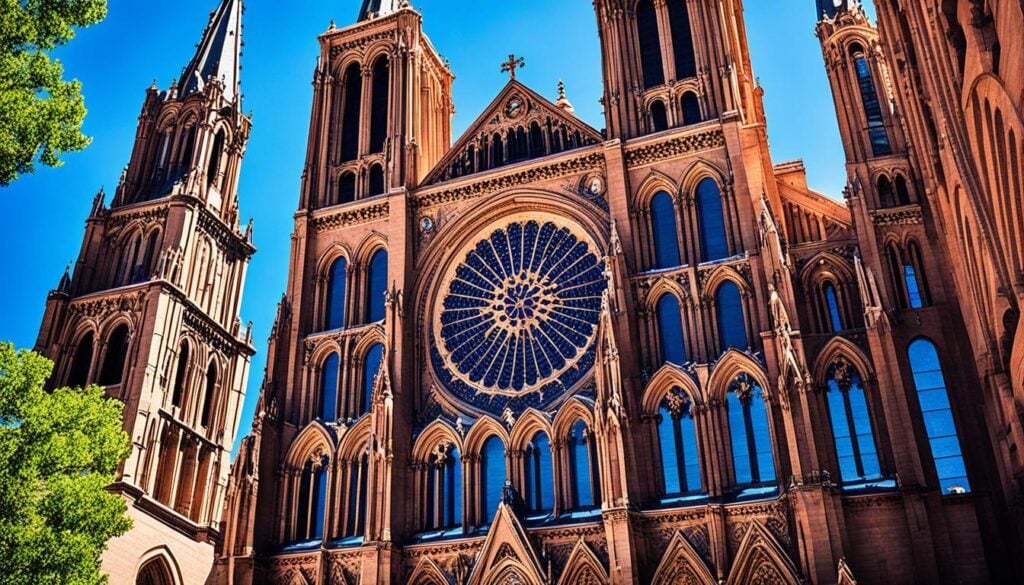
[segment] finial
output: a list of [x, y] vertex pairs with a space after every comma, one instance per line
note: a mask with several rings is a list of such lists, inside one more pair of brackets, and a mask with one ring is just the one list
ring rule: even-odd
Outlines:
[[331, 19], [329, 24], [328, 31], [332, 31], [336, 29], [336, 24], [334, 19]]
[[560, 79], [558, 83], [558, 99], [566, 99], [565, 86], [564, 81]]
[[514, 53], [509, 55], [509, 60], [501, 64], [501, 73], [510, 73], [510, 80], [516, 80], [516, 69], [525, 67], [525, 61], [523, 57], [516, 57]]

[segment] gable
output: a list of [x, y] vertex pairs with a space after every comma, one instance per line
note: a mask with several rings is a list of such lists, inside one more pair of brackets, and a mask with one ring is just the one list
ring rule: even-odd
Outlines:
[[512, 79], [427, 176], [423, 183], [424, 186], [435, 184], [518, 163], [600, 143], [603, 139], [602, 135], [596, 130], [519, 82]]

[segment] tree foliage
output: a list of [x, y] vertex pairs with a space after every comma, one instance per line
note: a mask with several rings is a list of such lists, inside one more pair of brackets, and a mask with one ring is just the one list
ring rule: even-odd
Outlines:
[[48, 52], [74, 38], [74, 27], [82, 27], [97, 23], [107, 15], [107, 0], [0, 0], [0, 185], [6, 186], [22, 174], [33, 172], [35, 159], [47, 166], [60, 166], [59, 153], [83, 150], [91, 140], [80, 131], [86, 112], [80, 81], [63, 81], [63, 67], [59, 60], [51, 59]]
[[0, 581], [8, 585], [37, 584], [102, 584], [107, 580], [100, 572], [100, 556], [108, 539], [125, 533], [131, 526], [124, 499], [104, 489], [116, 479], [116, 469], [130, 451], [129, 436], [122, 430], [122, 403], [105, 397], [101, 388], [61, 388], [48, 393], [43, 386], [52, 369], [52, 362], [28, 350], [16, 351], [11, 343], [0, 343]]

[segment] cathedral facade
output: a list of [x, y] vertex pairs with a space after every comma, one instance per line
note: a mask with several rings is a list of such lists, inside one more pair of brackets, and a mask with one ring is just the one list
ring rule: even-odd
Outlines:
[[945, 0], [937, 4], [877, 0], [877, 27], [856, 1], [817, 0], [817, 26], [850, 176], [842, 204], [808, 188], [802, 163], [771, 161], [761, 89], [751, 70], [741, 0], [595, 0], [604, 84], [605, 130], [578, 119], [562, 86], [553, 101], [515, 79], [523, 60], [512, 55], [503, 67], [511, 79], [459, 139], [451, 136], [453, 74], [425, 35], [423, 17], [406, 2], [365, 0], [356, 24], [325, 30], [313, 78], [314, 98], [287, 284], [272, 330], [256, 417], [229, 472], [227, 464], [253, 347], [237, 321], [237, 303], [252, 245], [239, 228], [235, 184], [249, 129], [238, 99], [241, 1], [223, 0], [181, 82], [147, 95], [132, 161], [109, 209], [97, 198], [76, 272], [51, 294], [38, 346], [56, 360], [55, 384], [97, 382], [128, 404], [125, 423], [135, 446], [116, 488], [132, 502], [134, 532], [111, 543], [105, 562], [114, 583], [341, 585], [951, 583], [1014, 583], [1022, 581], [1024, 352], [1018, 329], [1022, 277], [1022, 6], [1017, 0]]

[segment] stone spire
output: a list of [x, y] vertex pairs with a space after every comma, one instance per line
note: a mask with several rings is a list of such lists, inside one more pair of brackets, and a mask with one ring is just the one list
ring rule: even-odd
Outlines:
[[363, 0], [358, 17], [358, 22], [361, 22], [380, 17], [386, 16], [397, 11], [408, 3], [404, 0]]
[[838, 13], [845, 12], [851, 9], [853, 5], [858, 3], [857, 0], [816, 0], [817, 8], [817, 19], [820, 20], [826, 17], [830, 18], [834, 18]]
[[196, 53], [184, 71], [178, 89], [178, 97], [183, 98], [196, 91], [201, 91], [210, 80], [221, 80], [224, 85], [223, 96], [228, 101], [234, 101], [239, 94], [240, 70], [240, 59], [242, 51], [242, 16], [244, 9], [242, 0], [222, 0], [217, 9], [211, 13], [210, 19]]

